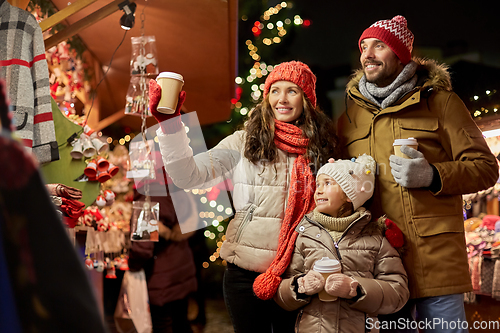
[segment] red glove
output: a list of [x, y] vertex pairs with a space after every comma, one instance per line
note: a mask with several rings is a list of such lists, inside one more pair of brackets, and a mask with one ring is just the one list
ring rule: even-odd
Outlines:
[[[183, 104], [186, 98], [186, 91], [181, 91], [179, 95], [176, 111], [172, 114], [167, 114], [161, 113], [157, 111], [157, 107], [161, 98], [161, 86], [152, 78], [149, 83], [149, 108], [151, 113], [159, 123], [162, 129], [165, 134], [171, 134], [179, 131], [182, 127], [180, 116], [180, 111]], [[168, 120], [177, 116], [177, 120], [173, 120], [167, 121]]]
[[401, 230], [400, 229], [393, 221], [387, 218], [385, 220], [386, 231], [385, 232], [385, 236], [388, 240], [391, 245], [395, 248], [399, 248], [403, 246], [404, 244], [404, 237]]

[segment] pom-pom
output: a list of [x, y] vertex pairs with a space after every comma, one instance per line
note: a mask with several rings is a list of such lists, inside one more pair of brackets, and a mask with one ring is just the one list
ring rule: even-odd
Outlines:
[[385, 235], [391, 245], [395, 248], [399, 248], [403, 246], [404, 244], [404, 237], [399, 227], [391, 220], [387, 218], [385, 221], [386, 228]]
[[259, 275], [255, 280], [253, 284], [253, 289], [256, 296], [263, 300], [267, 300], [272, 298], [275, 294], [282, 280], [281, 277], [273, 275], [267, 272]]
[[406, 27], [407, 26], [407, 22], [406, 18], [400, 15], [393, 17], [392, 21], [395, 21], [402, 25]]
[[[367, 171], [374, 172], [376, 171], [376, 163], [374, 159], [370, 155], [364, 154], [360, 156], [354, 161], [363, 165], [364, 165], [367, 170]], [[369, 174], [369, 172], [366, 172], [366, 174]]]

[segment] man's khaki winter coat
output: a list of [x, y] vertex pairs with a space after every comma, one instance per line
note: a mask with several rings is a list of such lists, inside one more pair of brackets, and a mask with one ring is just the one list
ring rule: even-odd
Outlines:
[[[291, 262], [284, 275], [283, 280], [274, 299], [283, 308], [290, 311], [301, 308], [297, 320], [295, 332], [302, 333], [352, 333], [365, 332], [365, 327], [371, 323], [376, 323], [376, 315], [392, 313], [402, 308], [409, 298], [406, 273], [404, 269], [398, 252], [389, 244], [377, 222], [371, 220], [371, 213], [360, 207], [361, 216], [347, 227], [337, 244], [324, 227], [312, 220], [313, 213], [306, 215], [295, 230], [299, 233]], [[355, 300], [349, 300], [340, 298], [332, 302], [322, 302], [317, 295], [309, 296], [297, 292], [297, 279], [312, 269], [313, 263], [323, 257], [340, 260], [342, 267], [342, 273], [352, 277], [359, 283], [360, 297]]]
[[[464, 233], [464, 221], [461, 195], [486, 189], [494, 185], [498, 177], [498, 165], [469, 112], [461, 100], [451, 89], [450, 77], [446, 68], [431, 60], [414, 59], [419, 65], [417, 87], [391, 106], [381, 109], [363, 96], [357, 88], [363, 73], [359, 70], [348, 84], [347, 91], [349, 97], [347, 111], [339, 118], [338, 129], [345, 146], [345, 154], [350, 157], [365, 153], [374, 157], [379, 167], [373, 199], [367, 204], [375, 218], [385, 214], [399, 226], [404, 234], [407, 248], [402, 259], [409, 277], [411, 298], [417, 298], [467, 292], [472, 290], [468, 267]], [[392, 176], [388, 157], [394, 153], [392, 144], [395, 139], [405, 139], [414, 136], [418, 141], [418, 149], [437, 170], [441, 180], [441, 188], [434, 193], [424, 188], [406, 189], [397, 184]]]

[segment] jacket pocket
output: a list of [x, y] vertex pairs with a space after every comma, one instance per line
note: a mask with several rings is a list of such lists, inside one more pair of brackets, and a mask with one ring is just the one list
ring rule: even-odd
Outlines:
[[237, 229], [236, 235], [234, 240], [237, 244], [239, 242], [245, 229], [247, 226], [251, 221], [253, 217], [253, 213], [254, 211], [257, 207], [257, 205], [253, 204], [252, 203], [242, 220]]
[[369, 136], [371, 129], [371, 124], [366, 126], [352, 129], [348, 138], [346, 138], [345, 147], [346, 151], [348, 152], [349, 156], [356, 156], [361, 153], [371, 154], [370, 147], [370, 140]]
[[13, 122], [16, 127], [16, 130], [22, 130], [26, 126], [28, 118], [28, 114], [29, 113], [20, 111], [22, 112], [16, 111], [18, 112], [14, 112]]
[[413, 137], [420, 141], [427, 140], [438, 140], [438, 135], [437, 131], [439, 127], [439, 123], [437, 118], [425, 117], [420, 117], [418, 118], [401, 118], [397, 120], [398, 125], [400, 129], [400, 138], [405, 139], [411, 137]]
[[367, 139], [369, 135], [371, 126], [365, 126], [367, 127], [357, 128], [352, 130], [350, 136], [346, 141], [346, 145], [350, 145], [360, 140]]
[[415, 230], [418, 236], [423, 237], [432, 236], [445, 233], [464, 233], [464, 228], [463, 217], [460, 213], [455, 215], [450, 215], [433, 217], [415, 218], [413, 220]]

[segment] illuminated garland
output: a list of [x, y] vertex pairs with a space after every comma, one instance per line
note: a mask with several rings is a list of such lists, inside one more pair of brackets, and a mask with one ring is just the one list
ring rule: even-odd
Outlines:
[[[269, 8], [260, 16], [260, 20], [256, 21], [251, 28], [255, 41], [249, 39], [245, 41], [246, 48], [253, 64], [246, 74], [235, 78], [235, 82], [238, 86], [236, 90], [236, 97], [231, 100], [232, 106], [235, 112], [233, 125], [244, 118], [248, 113], [251, 107], [247, 105], [254, 104], [261, 98], [263, 92], [265, 77], [274, 69], [274, 65], [269, 64], [261, 59], [266, 56], [264, 51], [271, 51], [268, 48], [276, 45], [282, 43], [283, 39], [294, 26], [300, 26], [307, 27], [311, 25], [310, 20], [303, 20], [298, 14], [291, 17], [286, 17], [291, 11], [284, 12], [285, 9], [290, 10], [294, 7], [292, 2], [281, 2], [281, 3]], [[220, 252], [222, 244], [225, 239], [225, 231], [228, 221], [223, 219], [222, 212], [230, 216], [232, 212], [230, 207], [224, 207], [218, 204], [216, 200], [209, 200], [207, 194], [210, 190], [204, 191], [197, 191], [192, 193], [200, 196], [200, 202], [208, 207], [205, 211], [200, 212], [200, 217], [206, 223], [207, 227], [204, 233], [205, 237], [216, 243], [216, 247], [212, 255], [210, 255], [208, 260], [203, 263], [203, 268], [209, 268], [211, 263], [225, 266], [226, 262], [220, 258]], [[249, 94], [248, 104], [241, 99], [244, 93]], [[247, 17], [243, 14], [242, 21], [248, 21]], [[247, 87], [247, 91], [243, 90]]]
[[[244, 83], [252, 83], [250, 96], [251, 100], [248, 102], [255, 103], [261, 98], [264, 87], [265, 77], [274, 69], [274, 65], [271, 65], [262, 60], [262, 49], [281, 43], [288, 32], [293, 26], [302, 26], [307, 27], [311, 25], [310, 20], [303, 20], [300, 15], [296, 15], [292, 18], [287, 17], [279, 19], [277, 15], [283, 10], [293, 8], [293, 2], [283, 2], [266, 10], [262, 15], [260, 20], [256, 21], [251, 29], [256, 41], [256, 43], [249, 39], [245, 43], [248, 50], [248, 54], [254, 62], [252, 68], [250, 68], [246, 77], [239, 76], [235, 78], [235, 82], [238, 86], [236, 93], [236, 97], [231, 101], [233, 110], [243, 116], [247, 115], [250, 107], [242, 105], [241, 98]], [[247, 19], [244, 15], [241, 20], [246, 21]]]

